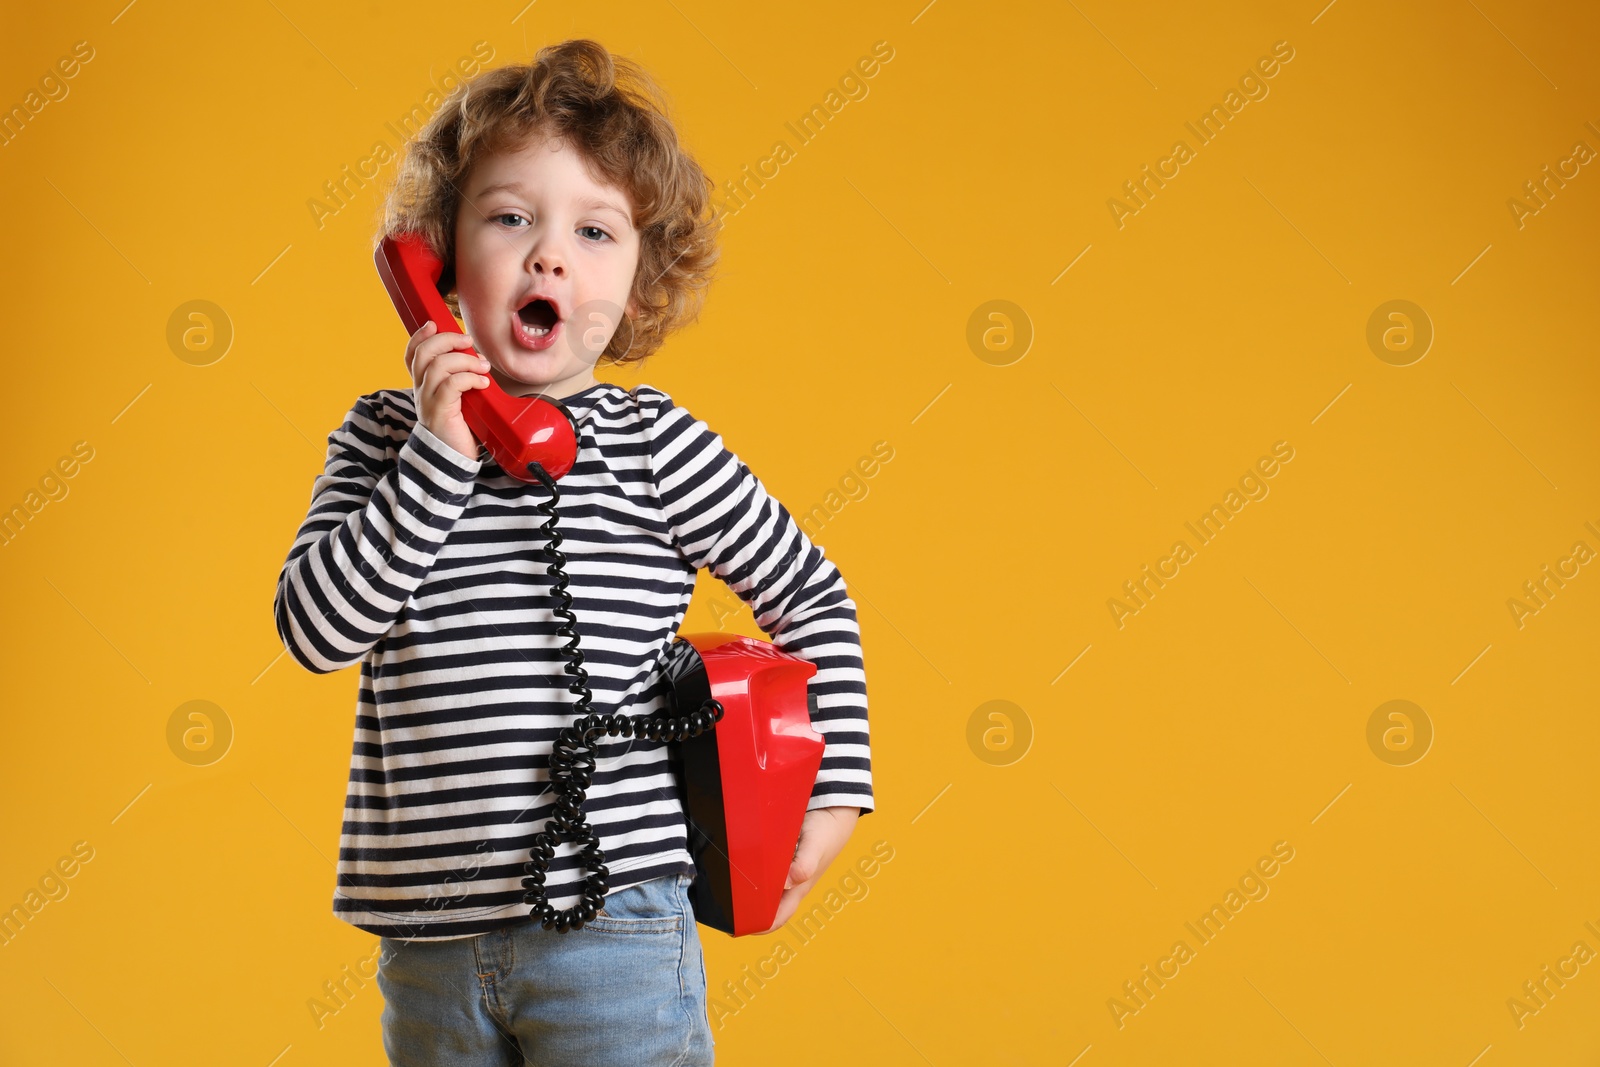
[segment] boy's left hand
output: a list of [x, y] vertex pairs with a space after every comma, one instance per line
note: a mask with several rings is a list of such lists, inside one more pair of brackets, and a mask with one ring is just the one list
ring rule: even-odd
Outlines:
[[838, 806], [814, 809], [806, 812], [783, 896], [780, 901], [773, 926], [766, 933], [776, 931], [792, 917], [802, 900], [842, 850], [852, 833], [860, 813], [859, 807]]

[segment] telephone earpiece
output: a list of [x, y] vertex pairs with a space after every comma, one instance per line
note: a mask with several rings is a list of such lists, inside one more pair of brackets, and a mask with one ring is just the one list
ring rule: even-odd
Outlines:
[[[569, 411], [557, 398], [511, 396], [493, 379], [487, 387], [465, 391], [461, 397], [463, 417], [472, 433], [487, 447], [492, 457], [506, 473], [526, 483], [538, 482], [529, 465], [538, 463], [553, 480], [565, 476], [577, 459], [577, 426]], [[378, 272], [407, 330], [413, 334], [431, 319], [441, 333], [457, 329], [453, 313], [436, 287], [444, 266], [420, 234], [410, 233], [382, 240], [374, 256]]]

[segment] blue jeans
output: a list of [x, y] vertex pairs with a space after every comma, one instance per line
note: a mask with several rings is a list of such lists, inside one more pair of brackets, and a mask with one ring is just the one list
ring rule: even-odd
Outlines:
[[529, 920], [478, 936], [433, 942], [382, 938], [377, 980], [385, 1001], [381, 1019], [384, 1047], [393, 1067], [703, 1067], [713, 1063], [713, 1043], [707, 1015], [706, 977], [700, 939], [688, 897], [691, 874], [661, 876], [609, 893], [601, 913], [580, 929], [561, 933]]

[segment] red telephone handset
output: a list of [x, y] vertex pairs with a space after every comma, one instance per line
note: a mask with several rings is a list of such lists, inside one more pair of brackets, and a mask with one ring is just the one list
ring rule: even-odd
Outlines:
[[[468, 427], [506, 473], [530, 484], [538, 481], [529, 470], [529, 463], [539, 463], [552, 480], [565, 476], [577, 459], [577, 427], [569, 412], [556, 398], [511, 396], [493, 379], [486, 388], [464, 391], [461, 398], [463, 417]], [[431, 319], [441, 333], [458, 329], [455, 318], [437, 287], [443, 265], [420, 234], [410, 233], [382, 240], [374, 256], [378, 272], [408, 332], [413, 334]]]

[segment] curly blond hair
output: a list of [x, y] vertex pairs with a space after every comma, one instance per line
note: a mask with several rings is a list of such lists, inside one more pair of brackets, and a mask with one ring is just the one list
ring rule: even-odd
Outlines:
[[454, 232], [462, 185], [475, 162], [494, 152], [514, 150], [536, 135], [564, 141], [580, 153], [599, 179], [629, 193], [642, 242], [630, 296], [638, 309], [630, 331], [615, 331], [599, 363], [636, 364], [655, 352], [672, 332], [697, 320], [718, 254], [719, 211], [711, 197], [713, 182], [679, 143], [660, 88], [642, 68], [589, 39], [574, 39], [540, 49], [532, 62], [487, 70], [458, 86], [408, 144], [384, 204], [382, 228], [374, 242], [406, 232], [422, 234], [444, 265], [439, 285], [453, 311], [460, 313], [454, 282]]

